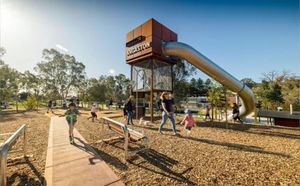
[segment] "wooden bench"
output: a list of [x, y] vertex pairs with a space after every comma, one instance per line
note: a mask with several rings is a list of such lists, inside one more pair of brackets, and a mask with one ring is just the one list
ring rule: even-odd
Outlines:
[[[104, 125], [107, 125], [108, 129], [109, 129], [115, 133], [119, 134], [120, 136], [108, 138], [106, 139], [102, 139], [98, 142], [111, 141], [109, 140], [120, 139], [124, 139], [124, 160], [127, 161], [130, 155], [135, 154], [142, 151], [146, 151], [147, 153], [149, 139], [146, 135], [141, 132], [128, 128], [127, 125], [112, 119], [111, 118], [103, 117], [102, 119], [103, 123], [102, 128], [102, 132], [103, 136], [109, 135], [112, 133], [105, 134], [104, 131]], [[129, 145], [130, 141], [132, 143], [136, 143], [140, 142], [141, 144], [140, 148], [136, 150], [129, 150]]]

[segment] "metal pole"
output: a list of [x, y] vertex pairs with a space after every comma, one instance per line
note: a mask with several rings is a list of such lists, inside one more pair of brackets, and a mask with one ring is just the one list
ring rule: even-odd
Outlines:
[[7, 155], [12, 146], [13, 146], [18, 138], [23, 134], [24, 134], [26, 127], [26, 125], [22, 125], [18, 130], [3, 143], [0, 147], [0, 186], [6, 186], [7, 177], [6, 175], [7, 159]]

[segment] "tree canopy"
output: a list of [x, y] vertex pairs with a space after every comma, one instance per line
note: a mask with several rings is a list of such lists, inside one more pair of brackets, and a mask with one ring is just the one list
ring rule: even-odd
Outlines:
[[43, 81], [44, 90], [47, 90], [47, 94], [50, 96], [60, 95], [58, 96], [62, 99], [65, 99], [72, 89], [80, 88], [79, 87], [85, 78], [85, 67], [83, 63], [77, 61], [75, 57], [67, 54], [63, 54], [58, 51], [54, 49], [43, 49], [43, 60], [35, 66], [35, 70], [41, 78], [42, 83]]

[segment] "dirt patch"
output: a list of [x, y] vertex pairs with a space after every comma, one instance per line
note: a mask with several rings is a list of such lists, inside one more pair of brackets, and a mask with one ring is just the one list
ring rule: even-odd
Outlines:
[[[141, 153], [125, 165], [123, 161], [124, 154], [122, 141], [113, 141], [109, 144], [102, 143], [98, 144], [91, 144], [95, 149], [107, 163], [120, 177], [123, 182], [127, 185], [238, 185], [295, 185], [300, 184], [300, 129], [295, 129], [272, 127], [262, 127], [254, 125], [239, 125], [231, 124], [227, 130], [224, 124], [199, 122], [197, 127], [193, 128], [190, 137], [187, 137], [182, 126], [176, 126], [182, 136], [172, 136], [171, 126], [167, 124], [163, 136], [157, 132], [158, 127], [158, 123], [148, 126], [129, 126], [138, 130], [143, 130], [150, 137], [150, 147], [148, 154]], [[94, 123], [81, 116], [76, 127], [89, 143], [97, 141], [101, 138], [101, 123]], [[116, 120], [123, 121], [122, 117]]]
[[[25, 112], [16, 114], [15, 111], [3, 111], [0, 116], [0, 133], [14, 132], [23, 124], [27, 125], [26, 133], [27, 141], [27, 155], [29, 155], [29, 158], [16, 158], [23, 155], [19, 153], [13, 154], [9, 154], [8, 159], [7, 172], [8, 180], [7, 185], [41, 185], [43, 178], [44, 173], [46, 156], [47, 152], [48, 134], [50, 118], [45, 115], [45, 111], [43, 110], [38, 113], [36, 112]], [[21, 137], [13, 148], [16, 149], [21, 149], [23, 142]], [[9, 136], [1, 137], [1, 142], [3, 142]]]

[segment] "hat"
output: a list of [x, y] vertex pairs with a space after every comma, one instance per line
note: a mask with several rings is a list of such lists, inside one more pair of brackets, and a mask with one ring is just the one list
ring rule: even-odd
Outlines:
[[69, 107], [74, 106], [72, 107], [76, 107], [76, 104], [72, 102], [72, 103], [69, 104]]
[[191, 111], [189, 109], [185, 109], [184, 112], [186, 114], [191, 114]]

